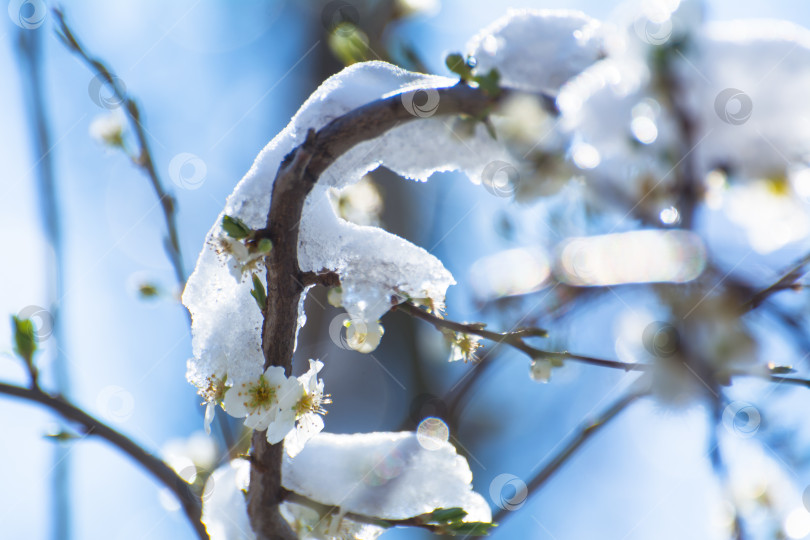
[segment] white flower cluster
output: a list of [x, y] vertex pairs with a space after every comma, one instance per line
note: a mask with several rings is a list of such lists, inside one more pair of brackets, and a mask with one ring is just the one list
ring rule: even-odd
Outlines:
[[476, 351], [480, 348], [482, 337], [473, 334], [459, 333], [451, 334], [451, 349], [449, 361], [453, 362], [461, 360], [465, 362], [471, 361], [477, 362]]
[[226, 263], [232, 275], [239, 280], [244, 280], [245, 275], [251, 273], [258, 272], [264, 268], [263, 261], [268, 252], [268, 248], [255, 248], [251, 249], [247, 244], [226, 234], [222, 234], [212, 239], [212, 245], [222, 257]]
[[206, 413], [206, 431], [210, 432], [210, 424], [218, 399], [229, 414], [235, 417], [245, 417], [245, 426], [257, 430], [266, 430], [267, 441], [274, 445], [284, 440], [287, 453], [292, 457], [302, 450], [308, 440], [323, 429], [324, 425], [321, 416], [327, 413], [323, 406], [331, 402], [329, 395], [324, 393], [324, 382], [318, 379], [318, 374], [323, 367], [323, 362], [310, 360], [310, 369], [300, 377], [287, 377], [282, 367], [272, 366], [264, 370], [260, 368], [244, 377], [229, 380], [221, 385], [219, 396], [209, 401]]

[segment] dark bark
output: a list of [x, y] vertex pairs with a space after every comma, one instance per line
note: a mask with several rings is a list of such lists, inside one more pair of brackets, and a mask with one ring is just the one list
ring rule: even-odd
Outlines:
[[[290, 376], [297, 320], [298, 303], [305, 281], [311, 283], [317, 279], [300, 271], [297, 257], [299, 224], [305, 199], [323, 172], [339, 157], [359, 143], [376, 138], [401, 123], [422, 120], [407, 111], [400, 94], [367, 104], [337, 118], [318, 131], [310, 130], [304, 143], [292, 151], [281, 164], [274, 183], [266, 233], [273, 242], [274, 248], [266, 260], [267, 272], [267, 302], [262, 333], [262, 345], [266, 366], [282, 366]], [[267, 445], [264, 432], [255, 432], [253, 438], [251, 476], [248, 497], [248, 511], [254, 531], [260, 539], [296, 538], [279, 514], [278, 506], [284, 497], [281, 481], [282, 445]], [[453, 115], [462, 113], [477, 117], [485, 115], [496, 100], [478, 89], [461, 84], [450, 88], [437, 89], [440, 103], [434, 115]]]

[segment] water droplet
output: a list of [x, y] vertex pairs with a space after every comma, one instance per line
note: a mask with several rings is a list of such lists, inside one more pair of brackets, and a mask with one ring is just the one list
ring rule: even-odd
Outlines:
[[446, 423], [439, 418], [433, 417], [427, 417], [421, 421], [417, 429], [417, 439], [420, 445], [427, 450], [433, 451], [441, 448], [444, 443], [448, 441], [449, 437], [449, 429]]

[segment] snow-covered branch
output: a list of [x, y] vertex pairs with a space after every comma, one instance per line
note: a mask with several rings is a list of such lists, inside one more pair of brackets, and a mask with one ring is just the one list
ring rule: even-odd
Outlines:
[[[472, 475], [467, 462], [449, 442], [425, 433], [397, 432], [393, 433], [340, 434], [320, 433], [294, 458], [285, 457], [282, 464], [283, 476], [280, 512], [296, 534], [311, 538], [349, 538], [374, 539], [385, 529], [396, 526], [413, 526], [454, 535], [481, 536], [491, 529], [491, 512], [485, 499], [471, 488]], [[253, 530], [244, 491], [250, 494], [251, 470], [259, 465], [240, 458], [223, 465], [212, 474], [205, 488], [207, 495], [202, 517], [213, 539], [232, 538], [252, 540], [264, 534]]]
[[[322, 175], [335, 161], [357, 145], [378, 137], [401, 123], [421, 120], [406, 105], [416, 99], [416, 94], [425, 90], [418, 89], [371, 102], [336, 118], [318, 131], [310, 129], [303, 142], [284, 158], [273, 183], [271, 203], [266, 225], [267, 234], [274, 247], [266, 259], [267, 277], [267, 301], [262, 333], [262, 345], [265, 369], [277, 365], [290, 374], [299, 318], [298, 310], [305, 277], [299, 265], [298, 238], [305, 200]], [[257, 466], [252, 468], [248, 508], [254, 531], [262, 538], [289, 538], [291, 533], [276, 509], [282, 500], [281, 486], [281, 445], [270, 445], [263, 430], [254, 433], [252, 457]], [[484, 116], [495, 102], [495, 98], [478, 89], [460, 84], [453, 87], [433, 89], [438, 100], [435, 115], [453, 115], [464, 114], [474, 117]]]

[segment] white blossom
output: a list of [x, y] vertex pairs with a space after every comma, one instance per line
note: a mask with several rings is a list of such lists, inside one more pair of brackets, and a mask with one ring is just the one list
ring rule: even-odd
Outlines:
[[[322, 417], [327, 412], [323, 406], [332, 402], [330, 396], [324, 393], [324, 382], [316, 377], [323, 367], [323, 363], [316, 360], [310, 360], [310, 367], [308, 371], [298, 378], [300, 385], [297, 399], [292, 401], [292, 405], [283, 409], [282, 416], [284, 420], [279, 420], [285, 427], [289, 425], [284, 434], [284, 445], [288, 455], [293, 457], [301, 451], [309, 440], [323, 429], [324, 425]], [[270, 433], [268, 430], [268, 439], [272, 443], [270, 439]]]
[[[678, 3], [651, 2], [666, 15], [655, 27], [668, 29], [660, 36], [645, 35], [636, 19], [627, 18], [603, 27], [606, 57], [582, 70], [562, 86], [558, 99], [562, 129], [570, 138], [569, 159], [582, 170], [597, 193], [607, 184], [610, 188], [657, 212], [671, 205], [677, 159], [688, 151], [697, 176], [704, 179], [719, 168], [727, 169], [735, 182], [747, 182], [787, 175], [794, 166], [802, 166], [810, 152], [806, 114], [800, 106], [810, 86], [810, 79], [801, 68], [810, 62], [810, 31], [785, 21], [737, 21], [703, 24], [696, 2], [686, 1]], [[694, 126], [689, 140], [684, 141], [678, 122], [684, 116]], [[689, 47], [667, 48], [665, 43], [688, 39]]]
[[96, 117], [91, 123], [89, 127], [89, 132], [92, 137], [102, 144], [112, 147], [123, 147], [123, 135], [125, 127], [125, 119], [123, 115], [120, 111], [116, 110], [107, 114]]
[[748, 243], [755, 251], [765, 254], [775, 251], [790, 243], [805, 238], [810, 231], [810, 215], [808, 205], [789, 189], [786, 179], [757, 179], [741, 185], [732, 185], [724, 198], [722, 209], [729, 220], [741, 228], [745, 233]]
[[381, 341], [384, 330], [381, 324], [377, 321], [368, 323], [364, 321], [347, 319], [346, 337], [347, 345], [358, 352], [365, 353], [369, 353], [375, 350]]
[[[733, 425], [729, 422], [724, 422], [724, 428], [720, 435], [721, 447], [726, 449], [724, 456], [729, 471], [727, 485], [717, 485], [715, 490], [718, 503], [732, 506], [748, 526], [747, 533], [753, 538], [766, 538], [781, 530], [787, 533], [793, 533], [793, 529], [804, 530], [799, 534], [790, 534], [784, 537], [793, 538], [804, 538], [810, 530], [808, 523], [807, 509], [802, 505], [802, 490], [804, 484], [798, 485], [774, 452], [767, 447], [763, 448], [757, 439], [742, 437], [735, 433]], [[718, 533], [718, 538], [729, 538], [729, 528], [723, 531], [725, 537]], [[804, 524], [795, 522], [802, 516]]]
[[214, 237], [211, 241], [214, 248], [220, 255], [225, 263], [226, 263], [231, 274], [237, 281], [243, 281], [246, 274], [259, 271], [264, 268], [263, 261], [268, 252], [257, 248], [251, 249], [242, 241], [231, 237], [223, 233]]
[[296, 379], [286, 377], [283, 368], [276, 366], [270, 366], [263, 372], [259, 371], [255, 376], [242, 379], [233, 379], [231, 388], [226, 391], [223, 403], [226, 412], [235, 417], [246, 417], [245, 425], [255, 430], [265, 430], [275, 421], [279, 411], [285, 403], [280, 400], [288, 395], [294, 395], [299, 384]]
[[465, 362], [476, 360], [476, 352], [480, 345], [482, 338], [478, 335], [463, 333], [457, 333], [454, 338], [451, 344], [451, 349], [449, 361], [453, 362], [461, 360]]
[[810, 31], [787, 21], [763, 20], [742, 20], [708, 24], [699, 32], [694, 57], [689, 57], [695, 67], [684, 65], [682, 71], [688, 82], [689, 98], [699, 122], [701, 143], [694, 151], [704, 173], [722, 165], [730, 168], [741, 181], [766, 177], [785, 170], [787, 163], [804, 163], [810, 150], [810, 129], [807, 122], [808, 111], [804, 111], [805, 97], [810, 87], [810, 78], [804, 68], [810, 61]]

